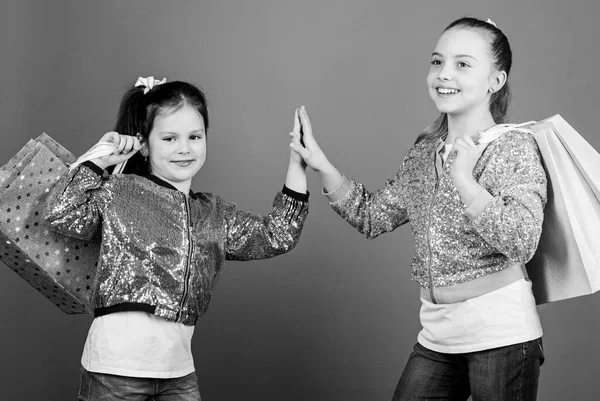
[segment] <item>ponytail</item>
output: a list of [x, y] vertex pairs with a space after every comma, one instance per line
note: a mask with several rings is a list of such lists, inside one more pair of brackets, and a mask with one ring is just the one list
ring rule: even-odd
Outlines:
[[[113, 130], [122, 135], [137, 136], [138, 132], [145, 139], [147, 136], [145, 124], [146, 118], [146, 103], [144, 97], [143, 88], [137, 87], [132, 87], [123, 95], [117, 116], [117, 121]], [[149, 167], [146, 158], [138, 151], [128, 160], [123, 171], [126, 174], [132, 174], [145, 175], [149, 173]], [[113, 166], [108, 169], [110, 173]]]

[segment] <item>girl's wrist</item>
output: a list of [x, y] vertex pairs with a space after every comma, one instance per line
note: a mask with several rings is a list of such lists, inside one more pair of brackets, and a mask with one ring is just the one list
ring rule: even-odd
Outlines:
[[339, 172], [337, 168], [328, 162], [319, 170], [315, 170], [316, 174], [320, 179], [325, 193], [328, 193], [335, 189], [339, 187], [340, 183], [343, 179], [343, 175]]
[[289, 163], [285, 181], [285, 186], [290, 189], [296, 192], [301, 193], [307, 193], [307, 184], [305, 166], [301, 163], [291, 158]]
[[464, 175], [462, 176], [453, 177], [453, 181], [455, 186], [461, 197], [464, 203], [468, 205], [476, 196], [480, 192], [482, 188], [472, 175]]
[[310, 167], [315, 171], [316, 174], [320, 176], [324, 175], [329, 174], [333, 171], [336, 170], [335, 168], [329, 161], [326, 157], [323, 157], [323, 160], [322, 160], [317, 163], [315, 163], [314, 167]]
[[289, 163], [288, 165], [288, 169], [299, 170], [305, 171], [306, 169], [306, 163], [301, 159], [297, 159], [293, 157], [290, 157]]
[[96, 158], [91, 160], [90, 161], [102, 169], [106, 169], [106, 163], [103, 162], [100, 158]]
[[477, 185], [477, 182], [471, 174], [467, 175], [468, 174], [462, 174], [458, 175], [454, 175], [452, 178], [454, 183], [457, 188], [466, 187], [470, 187], [474, 185], [474, 184]]

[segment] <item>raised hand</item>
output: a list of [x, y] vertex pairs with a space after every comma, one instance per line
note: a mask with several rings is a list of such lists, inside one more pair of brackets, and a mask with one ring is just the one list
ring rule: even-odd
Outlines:
[[121, 135], [118, 133], [113, 131], [104, 134], [100, 140], [100, 142], [110, 142], [115, 146], [115, 150], [112, 154], [92, 160], [96, 165], [102, 168], [106, 168], [110, 166], [115, 165], [127, 160], [131, 157], [138, 151], [141, 149], [141, 145], [137, 137], [126, 135]]
[[[285, 186], [290, 189], [300, 193], [307, 193], [307, 186], [306, 169], [307, 165], [299, 154], [291, 149], [290, 152], [290, 157]], [[294, 116], [293, 130], [290, 132], [291, 142], [300, 142], [302, 138], [301, 135], [301, 129], [298, 114], [298, 109], [296, 109]]]
[[298, 134], [291, 133], [292, 140], [290, 144], [291, 149], [295, 152], [317, 173], [327, 168], [329, 163], [326, 156], [317, 143], [313, 135], [311, 124], [305, 108], [303, 105], [301, 108], [296, 110], [296, 112], [299, 118], [299, 129]]
[[293, 134], [290, 146], [292, 150], [302, 157], [306, 164], [312, 168], [318, 175], [326, 192], [330, 192], [341, 185], [343, 178], [342, 174], [331, 164], [324, 153], [321, 149], [313, 136], [312, 127], [304, 106], [296, 110], [299, 118], [300, 128], [300, 134]]
[[472, 172], [477, 162], [486, 148], [488, 144], [476, 144], [471, 137], [466, 136], [456, 138], [453, 149], [457, 154], [455, 159], [450, 169], [450, 175], [454, 182], [461, 180], [473, 179]]
[[[299, 118], [299, 109], [295, 109], [293, 129], [289, 134], [291, 138], [290, 145], [295, 142], [303, 144], [301, 124]], [[290, 152], [290, 163], [296, 163], [303, 167], [301, 168], [306, 168], [307, 164], [303, 159], [298, 152], [294, 151], [293, 148]]]
[[456, 157], [450, 169], [450, 176], [464, 203], [468, 206], [477, 196], [483, 188], [477, 182], [473, 176], [473, 169], [488, 144], [476, 144], [471, 137], [466, 136], [457, 138], [454, 143], [453, 151], [457, 152]]

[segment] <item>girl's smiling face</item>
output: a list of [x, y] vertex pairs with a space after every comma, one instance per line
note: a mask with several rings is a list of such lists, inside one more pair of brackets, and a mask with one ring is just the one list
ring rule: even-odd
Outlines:
[[206, 157], [206, 137], [204, 119], [196, 110], [185, 102], [178, 110], [166, 110], [156, 117], [151, 131], [148, 136], [147, 146], [143, 149], [147, 152], [150, 173], [172, 185], [180, 191], [186, 194], [190, 191], [192, 179], [204, 164]]
[[468, 28], [451, 28], [441, 35], [432, 54], [431, 65], [427, 78], [428, 91], [431, 97], [439, 111], [451, 115], [456, 115], [469, 112], [484, 107], [489, 111], [490, 88], [497, 90], [504, 84], [506, 77], [505, 73], [496, 70], [491, 53], [491, 47], [486, 34], [480, 30]]

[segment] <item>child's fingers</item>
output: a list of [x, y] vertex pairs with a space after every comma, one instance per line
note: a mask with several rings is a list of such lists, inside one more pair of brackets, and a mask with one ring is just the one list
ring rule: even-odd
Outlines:
[[133, 145], [133, 149], [136, 150], [136, 151], [141, 149], [141, 144], [138, 138], [137, 137], [133, 137], [134, 144]]
[[475, 145], [475, 144], [471, 137], [469, 136], [464, 136], [460, 138], [465, 142], [470, 145]]
[[120, 135], [120, 140], [119, 145], [115, 153], [120, 154], [126, 154], [130, 152], [133, 148], [134, 144], [134, 139], [135, 137], [127, 135]]
[[302, 106], [299, 111], [299, 115], [302, 128], [303, 138], [305, 144], [312, 144], [315, 142], [310, 121], [307, 114], [304, 106]]
[[307, 160], [309, 156], [309, 152], [298, 143], [294, 142], [290, 143], [290, 148], [295, 152], [302, 157], [303, 160]]
[[132, 148], [127, 152], [122, 155], [127, 156], [124, 159], [126, 160], [133, 156], [134, 154], [138, 152], [139, 149]]
[[127, 136], [127, 141], [126, 146], [124, 149], [124, 153], [129, 153], [129, 152], [134, 150], [135, 138], [136, 137], [131, 136]]
[[483, 152], [489, 143], [476, 143], [472, 137], [467, 136], [463, 138], [465, 142], [471, 149], [479, 154], [483, 153]]
[[305, 106], [303, 104], [300, 109], [300, 115], [304, 117], [304, 118], [302, 121], [302, 125], [307, 128], [312, 132], [312, 128], [311, 123], [306, 110]]
[[290, 132], [289, 134], [293, 141], [297, 142], [301, 144], [301, 135], [299, 133], [295, 132]]
[[292, 144], [292, 143], [299, 147], [303, 147], [300, 141], [300, 136], [298, 133], [294, 132], [290, 132], [289, 134], [291, 138], [290, 144]]
[[300, 155], [303, 159], [307, 158], [309, 156], [310, 152], [303, 146], [302, 145], [300, 141], [300, 135], [296, 133], [292, 132], [289, 133], [290, 137], [292, 138], [290, 144], [290, 148]]
[[130, 149], [129, 151], [125, 151], [121, 153], [112, 155], [112, 163], [110, 164], [115, 165], [121, 163], [131, 158], [138, 150], [134, 149]]
[[300, 131], [300, 122], [298, 113], [298, 109], [296, 107], [294, 115], [293, 132], [295, 133], [299, 133]]
[[118, 154], [122, 153], [126, 145], [126, 139], [123, 135], [119, 135], [118, 140], [119, 141], [115, 142], [116, 148], [114, 154]]
[[466, 136], [466, 137], [457, 138], [454, 146], [457, 151], [471, 151], [480, 154], [484, 151], [488, 144], [486, 143], [480, 144], [476, 144], [471, 137]]
[[474, 148], [476, 145], [476, 144], [470, 136], [464, 136], [463, 139], [467, 145]]
[[123, 144], [120, 153], [122, 154], [126, 154], [130, 151], [131, 147], [131, 137], [129, 136], [122, 136], [121, 140]]
[[119, 135], [117, 132], [113, 131], [105, 133], [102, 137], [101, 136], [100, 142], [110, 142], [116, 145], [118, 144], [119, 139]]
[[453, 147], [454, 150], [459, 151], [468, 148], [468, 147], [467, 143], [462, 139], [463, 138], [457, 137], [454, 142]]
[[[485, 149], [486, 149], [490, 142], [485, 142], [487, 141], [481, 142], [479, 140], [479, 136], [475, 138], [477, 139], [469, 138], [473, 144], [474, 149], [479, 153], [477, 154], [482, 154]], [[482, 133], [478, 131], [479, 135], [480, 134]]]

